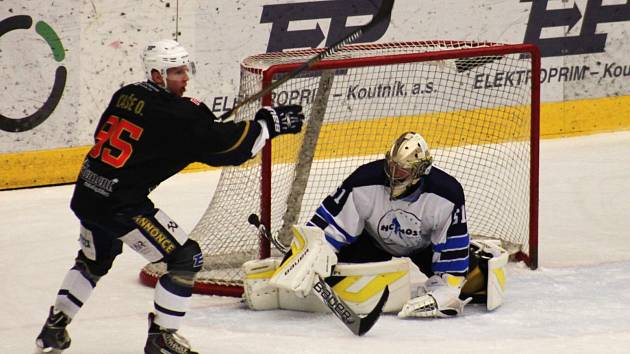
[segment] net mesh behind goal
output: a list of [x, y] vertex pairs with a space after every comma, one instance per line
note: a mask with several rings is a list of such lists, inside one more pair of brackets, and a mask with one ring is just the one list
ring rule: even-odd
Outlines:
[[[268, 243], [261, 241], [256, 228], [247, 223], [248, 216], [253, 213], [259, 214], [274, 235], [289, 239], [289, 225], [308, 221], [323, 198], [335, 190], [339, 183], [361, 164], [381, 158], [395, 139], [404, 131], [417, 131], [425, 137], [433, 154], [435, 164], [459, 180], [465, 191], [469, 232], [475, 237], [498, 238], [511, 252], [535, 269], [537, 260], [538, 131], [539, 57], [534, 46], [452, 41], [434, 41], [359, 45], [346, 46], [331, 57], [292, 79], [258, 102], [247, 105], [236, 114], [235, 120], [252, 119], [261, 105], [301, 104], [308, 121], [301, 134], [281, 136], [266, 146], [262, 155], [241, 166], [224, 169], [211, 203], [191, 235], [203, 248], [205, 264], [196, 284], [196, 292], [238, 295], [242, 292], [240, 266], [244, 261], [269, 255]], [[240, 98], [252, 95], [306, 61], [321, 48], [280, 53], [267, 53], [246, 58], [241, 65]], [[159, 264], [146, 266], [142, 273], [146, 282], [152, 282], [165, 269]]]

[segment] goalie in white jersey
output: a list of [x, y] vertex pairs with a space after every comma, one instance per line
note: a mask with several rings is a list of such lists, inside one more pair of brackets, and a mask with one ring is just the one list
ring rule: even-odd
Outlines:
[[[389, 286], [391, 295], [385, 310], [398, 311], [399, 317], [450, 317], [462, 313], [464, 306], [474, 297], [485, 302], [486, 296], [488, 259], [504, 255], [502, 261], [507, 260], [507, 254], [495, 244], [474, 241], [472, 247], [466, 221], [465, 198], [462, 186], [455, 178], [433, 165], [433, 160], [425, 139], [419, 133], [407, 132], [398, 137], [384, 158], [362, 165], [346, 178], [334, 193], [325, 198], [305, 227], [297, 228], [292, 248], [293, 256], [285, 258], [278, 267], [270, 281], [270, 285], [290, 290], [302, 297], [307, 296], [316, 276], [328, 277], [327, 282], [359, 313], [369, 312], [369, 306], [362, 310], [361, 305], [377, 287]], [[428, 278], [422, 290], [414, 297], [410, 295], [408, 273], [399, 280], [395, 274], [405, 273], [398, 260], [393, 262], [392, 257], [408, 257]], [[256, 308], [259, 292], [255, 281], [251, 281], [254, 267], [245, 266], [246, 299], [252, 308]], [[311, 306], [289, 304], [281, 296], [277, 307], [309, 310]], [[349, 275], [363, 275], [365, 286], [359, 292], [356, 278], [348, 283]], [[500, 303], [504, 284], [502, 282], [498, 296], [488, 308], [494, 308]], [[471, 268], [472, 274], [462, 294], [462, 289]], [[336, 286], [346, 280], [346, 285]]]

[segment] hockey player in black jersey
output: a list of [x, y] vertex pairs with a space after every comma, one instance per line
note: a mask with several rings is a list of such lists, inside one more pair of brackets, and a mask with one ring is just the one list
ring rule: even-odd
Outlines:
[[96, 128], [94, 144], [83, 162], [71, 202], [71, 208], [80, 221], [80, 249], [73, 266], [66, 275], [44, 326], [36, 341], [37, 346], [44, 352], [67, 349], [71, 343], [66, 327], [87, 300], [101, 277], [107, 274], [124, 243], [151, 262], [164, 261], [167, 265], [167, 273], [160, 278], [155, 289], [154, 313], [149, 314], [149, 330], [144, 353], [195, 353], [177, 331], [188, 308], [195, 276], [202, 266], [203, 258], [199, 245], [148, 198], [149, 193], [159, 184], [193, 162], [200, 162], [215, 166], [239, 165], [254, 156], [268, 140], [282, 134], [300, 132], [304, 117], [299, 106], [266, 107], [259, 110], [252, 121], [236, 122], [218, 122], [205, 103], [183, 96], [189, 77], [195, 70], [186, 50], [174, 40], [162, 40], [146, 45], [143, 56], [148, 81], [128, 85], [115, 92]]
[[[488, 259], [503, 256], [502, 260], [507, 261], [507, 254], [494, 243], [482, 241], [471, 241], [468, 231], [463, 188], [455, 178], [433, 165], [433, 159], [425, 140], [420, 134], [408, 132], [401, 135], [386, 153], [385, 158], [362, 165], [346, 178], [336, 190], [324, 199], [307, 225], [294, 228], [295, 237], [292, 244], [291, 256], [269, 266], [277, 269], [268, 281], [270, 285], [293, 292], [299, 296], [292, 298], [281, 292], [276, 306], [258, 292], [259, 288], [270, 293], [252, 273], [261, 271], [260, 264], [245, 267], [245, 285], [246, 299], [250, 308], [259, 309], [276, 307], [307, 310], [315, 308], [312, 303], [296, 300], [300, 297], [307, 298], [314, 281], [318, 276], [324, 277], [356, 313], [369, 313], [379, 296], [373, 294], [388, 285], [390, 294], [384, 311], [396, 311], [400, 317], [451, 317], [461, 313], [465, 305], [476, 295], [483, 301], [488, 280], [483, 278], [487, 275]], [[407, 257], [428, 279], [418, 293], [410, 294], [407, 261], [392, 257]], [[500, 305], [502, 293], [495, 296], [489, 308]], [[470, 282], [469, 269], [475, 279]]]

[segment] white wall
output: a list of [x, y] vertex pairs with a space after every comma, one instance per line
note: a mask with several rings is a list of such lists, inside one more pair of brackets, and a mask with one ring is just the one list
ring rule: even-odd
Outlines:
[[[267, 51], [272, 23], [261, 23], [264, 6], [290, 4], [301, 7], [296, 13], [313, 18], [335, 9], [335, 14], [354, 13], [365, 8], [367, 0], [310, 1], [306, 2], [281, 0], [217, 0], [213, 1], [187, 0], [118, 1], [88, 0], [11, 0], [0, 2], [0, 22], [21, 14], [33, 18], [32, 28], [6, 32], [0, 39], [0, 114], [10, 119], [31, 115], [42, 106], [52, 88], [56, 68], [61, 65], [67, 67], [68, 77], [61, 101], [49, 117], [33, 129], [17, 132], [0, 131], [0, 154], [6, 153], [88, 145], [95, 124], [114, 90], [125, 84], [144, 79], [139, 57], [143, 46], [149, 39], [173, 37], [178, 27], [178, 38], [195, 56], [200, 72], [189, 87], [189, 93], [203, 100], [218, 113], [231, 105], [238, 89], [240, 60], [249, 55]], [[622, 0], [552, 0], [530, 21], [532, 3], [519, 0], [397, 0], [387, 30], [377, 41], [397, 41], [443, 39], [466, 39], [513, 43], [523, 43], [528, 26], [543, 20], [564, 21], [574, 16], [574, 27], [560, 26], [544, 28], [540, 37], [547, 40], [557, 37], [556, 48], [578, 51], [596, 42], [593, 35], [605, 36], [603, 52], [547, 57], [543, 59], [543, 102], [555, 102], [579, 99], [630, 95], [630, 2]], [[49, 24], [58, 35], [65, 50], [65, 58], [59, 62], [54, 60], [51, 50], [35, 29], [35, 23], [41, 20]], [[304, 30], [312, 36], [317, 25], [325, 35], [330, 35], [331, 17], [289, 22], [289, 31]], [[369, 15], [349, 17], [346, 26], [361, 25], [369, 20]], [[592, 29], [593, 18], [600, 22]], [[569, 71], [567, 76], [558, 75], [564, 70]], [[546, 0], [535, 1], [544, 5]], [[325, 40], [316, 45], [324, 46]], [[573, 68], [579, 68], [579, 76]]]

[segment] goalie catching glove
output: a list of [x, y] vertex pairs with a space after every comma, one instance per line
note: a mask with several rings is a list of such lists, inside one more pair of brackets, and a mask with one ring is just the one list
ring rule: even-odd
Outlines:
[[294, 134], [299, 133], [302, 127], [303, 121], [305, 118], [302, 112], [302, 107], [298, 105], [289, 105], [273, 107], [265, 106], [258, 111], [255, 116], [255, 120], [259, 121], [263, 121], [266, 123], [271, 139], [279, 135], [289, 133]]
[[473, 299], [469, 298], [463, 301], [459, 299], [460, 289], [464, 282], [464, 278], [450, 275], [445, 273], [441, 275], [434, 275], [427, 280], [424, 286], [425, 294], [409, 300], [398, 314], [400, 318], [411, 317], [421, 317], [425, 318], [446, 317], [452, 317], [462, 313], [465, 305]]
[[310, 292], [317, 279], [319, 275], [323, 278], [330, 276], [332, 271], [332, 267], [337, 263], [337, 258], [335, 250], [328, 242], [325, 238], [323, 230], [316, 227], [295, 225], [293, 228], [294, 237], [291, 245], [291, 250], [270, 279], [270, 285], [292, 291], [301, 297], [306, 297]]

